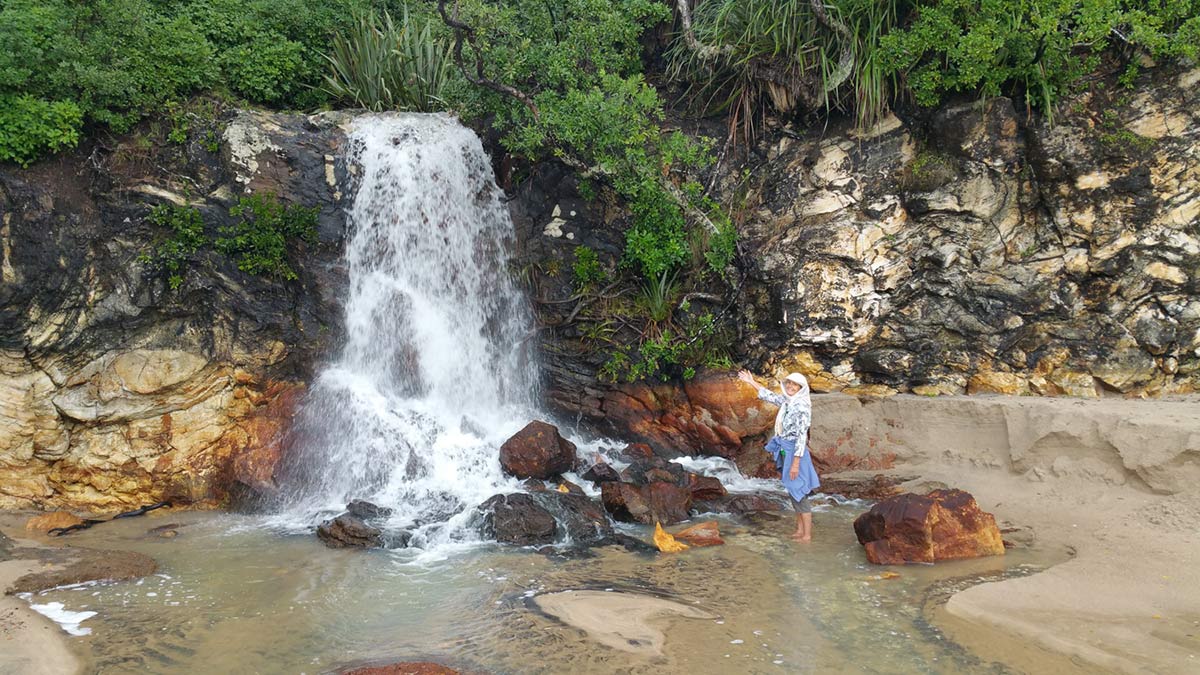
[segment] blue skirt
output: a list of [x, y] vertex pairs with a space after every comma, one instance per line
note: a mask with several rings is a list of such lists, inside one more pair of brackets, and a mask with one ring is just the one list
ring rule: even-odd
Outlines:
[[794, 480], [789, 478], [790, 469], [796, 450], [797, 445], [796, 441], [773, 436], [766, 445], [766, 450], [771, 453], [775, 460], [777, 468], [781, 470], [781, 481], [792, 499], [798, 501], [816, 489], [820, 485], [819, 478], [813, 466], [811, 448], [801, 456], [798, 477]]

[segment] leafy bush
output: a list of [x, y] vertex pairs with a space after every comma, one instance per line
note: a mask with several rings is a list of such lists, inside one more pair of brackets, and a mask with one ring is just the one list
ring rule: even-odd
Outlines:
[[880, 41], [886, 70], [903, 75], [916, 100], [923, 105], [936, 105], [947, 92], [977, 92], [984, 95], [1023, 93], [1027, 104], [1051, 115], [1053, 104], [1085, 74], [1097, 67], [1100, 53], [1116, 43], [1130, 54], [1141, 51], [1157, 57], [1181, 56], [1196, 59], [1200, 35], [1200, 0], [1098, 0], [1085, 3], [1062, 0], [921, 0], [904, 30], [894, 31]]
[[380, 16], [372, 12], [361, 16], [346, 32], [334, 37], [331, 53], [325, 56], [331, 70], [325, 77], [324, 91], [336, 100], [372, 110], [404, 110], [428, 112], [447, 108], [446, 93], [455, 81], [457, 73], [450, 55], [450, 42], [436, 35], [432, 17], [419, 22], [411, 17], [406, 6], [400, 25], [396, 24], [386, 11]]
[[75, 103], [68, 101], [51, 102], [24, 95], [19, 96], [3, 95], [0, 99], [0, 161], [15, 162], [25, 166], [46, 153], [74, 146], [78, 141], [83, 118], [82, 112]]
[[153, 207], [147, 217], [149, 221], [170, 231], [170, 235], [156, 246], [153, 256], [142, 256], [141, 261], [145, 263], [153, 263], [166, 272], [169, 287], [173, 290], [178, 289], [182, 282], [186, 264], [197, 251], [208, 242], [204, 234], [204, 223], [199, 210], [193, 207], [163, 204]]
[[288, 243], [298, 240], [315, 242], [318, 208], [308, 208], [297, 205], [283, 205], [274, 194], [257, 193], [243, 198], [230, 211], [230, 215], [240, 218], [239, 222], [221, 228], [221, 236], [215, 240], [215, 248], [220, 252], [234, 258], [240, 271], [258, 275], [268, 275], [287, 280], [296, 279], [297, 275], [287, 262]]
[[573, 264], [574, 282], [576, 288], [581, 290], [590, 288], [605, 280], [607, 276], [594, 250], [586, 246], [577, 246], [574, 252], [575, 260]]

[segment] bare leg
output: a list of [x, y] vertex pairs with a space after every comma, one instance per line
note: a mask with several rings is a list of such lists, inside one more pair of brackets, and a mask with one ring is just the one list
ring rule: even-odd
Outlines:
[[804, 521], [803, 517], [807, 514], [796, 513], [796, 529], [790, 536], [793, 540], [802, 541], [806, 533], [804, 526]]
[[798, 514], [798, 520], [802, 526], [797, 528], [804, 530], [798, 540], [804, 542], [810, 542], [812, 533], [812, 512]]

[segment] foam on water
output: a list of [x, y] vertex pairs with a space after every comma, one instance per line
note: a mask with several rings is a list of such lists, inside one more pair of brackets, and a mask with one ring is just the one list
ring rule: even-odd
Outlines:
[[516, 481], [501, 472], [495, 448], [536, 415], [536, 370], [528, 341], [532, 334], [531, 313], [507, 270], [514, 229], [493, 178], [490, 163], [477, 136], [447, 115], [396, 114], [358, 117], [349, 135], [348, 163], [356, 180], [348, 213], [350, 236], [346, 248], [349, 288], [345, 304], [346, 343], [334, 360], [317, 375], [294, 428], [295, 460], [286, 470], [285, 522], [307, 525], [340, 509], [351, 499], [365, 499], [393, 509], [392, 526], [415, 529], [414, 543], [426, 549], [474, 541], [468, 522], [471, 508], [496, 493], [519, 489]]
[[76, 611], [66, 610], [63, 602], [51, 602], [40, 604], [32, 602], [33, 595], [29, 593], [22, 593], [17, 596], [30, 603], [30, 608], [58, 624], [64, 631], [73, 636], [83, 636], [91, 634], [91, 628], [81, 626], [82, 622], [97, 615], [96, 611]]

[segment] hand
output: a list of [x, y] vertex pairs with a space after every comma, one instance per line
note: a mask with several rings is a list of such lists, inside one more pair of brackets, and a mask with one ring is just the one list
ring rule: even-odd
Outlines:
[[799, 475], [799, 462], [794, 461], [791, 467], [789, 474], [789, 480], [796, 480]]
[[742, 369], [737, 374], [737, 378], [742, 381], [752, 385], [757, 386], [757, 383], [754, 379], [752, 374], [748, 370]]

